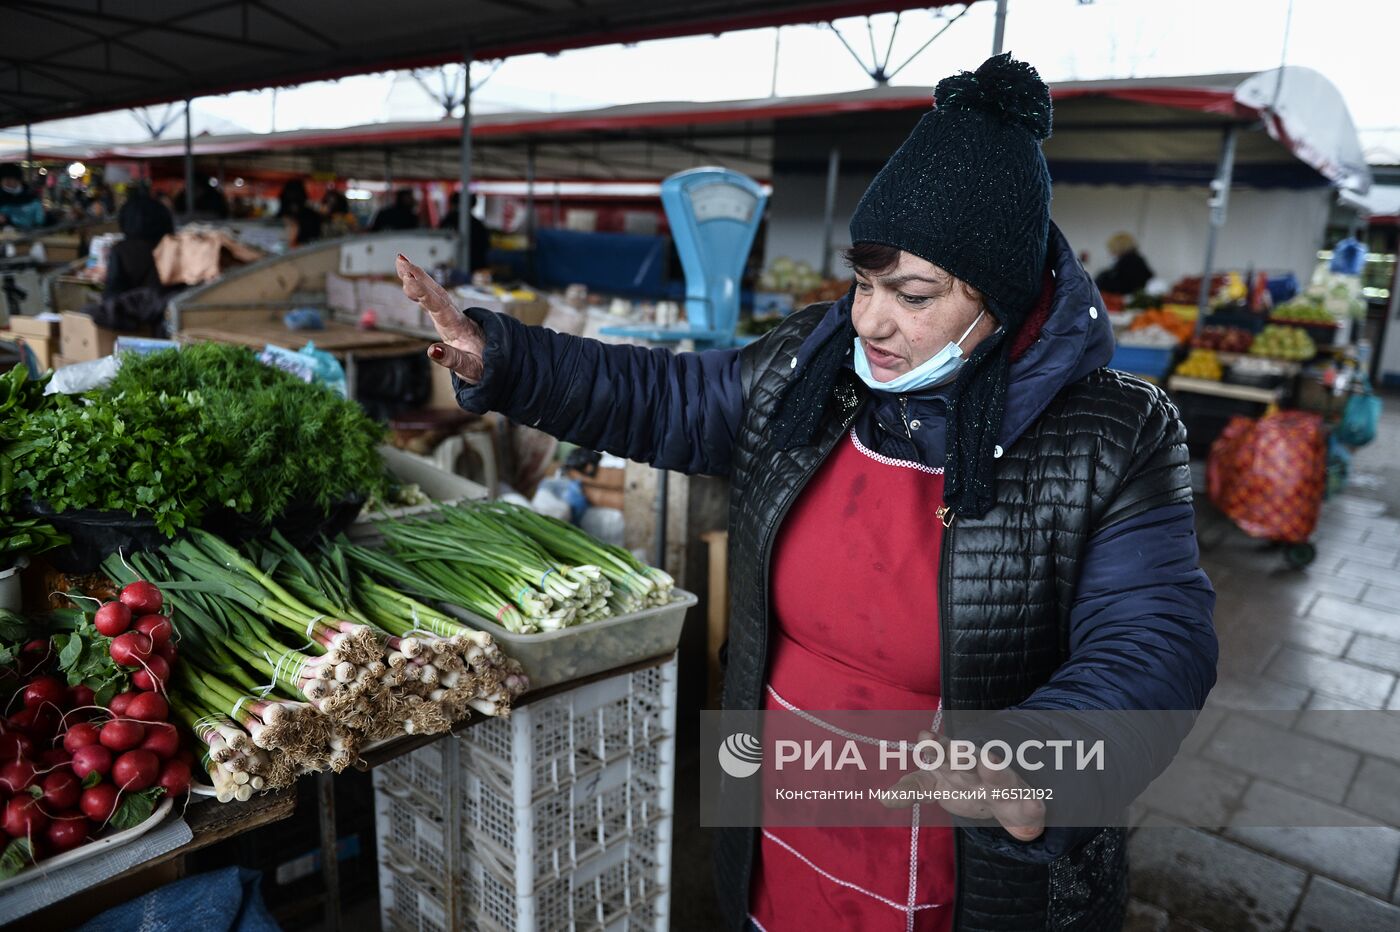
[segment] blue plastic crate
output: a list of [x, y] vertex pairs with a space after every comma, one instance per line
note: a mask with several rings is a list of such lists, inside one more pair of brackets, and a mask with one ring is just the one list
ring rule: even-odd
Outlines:
[[1171, 370], [1176, 352], [1176, 348], [1162, 348], [1117, 346], [1109, 364], [1109, 368], [1159, 379], [1165, 377]]

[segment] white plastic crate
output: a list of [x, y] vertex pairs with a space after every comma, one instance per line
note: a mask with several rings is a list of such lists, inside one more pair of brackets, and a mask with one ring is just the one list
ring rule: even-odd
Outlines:
[[[380, 882], [382, 927], [415, 932], [477, 928], [510, 932], [540, 930], [664, 930], [668, 927], [676, 700], [676, 661], [600, 681], [516, 709], [509, 719], [484, 722], [375, 769], [377, 825], [381, 852]], [[451, 798], [457, 799], [456, 825], [447, 820]], [[460, 835], [454, 858], [449, 850], [454, 829]]]

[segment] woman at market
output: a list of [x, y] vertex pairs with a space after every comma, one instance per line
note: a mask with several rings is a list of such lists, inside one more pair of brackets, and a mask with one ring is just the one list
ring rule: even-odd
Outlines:
[[[937, 86], [936, 104], [872, 182], [850, 222], [855, 286], [842, 300], [794, 313], [768, 336], [744, 348], [677, 355], [560, 335], [475, 308], [459, 313], [431, 278], [400, 257], [405, 292], [431, 313], [442, 339], [428, 355], [454, 370], [459, 402], [469, 411], [496, 410], [567, 440], [671, 469], [730, 477], [731, 602], [723, 701], [726, 709], [1078, 710], [1199, 709], [1214, 681], [1213, 590], [1198, 566], [1184, 428], [1162, 391], [1105, 367], [1112, 353], [1111, 330], [1092, 282], [1049, 217], [1050, 183], [1040, 144], [1051, 132], [1050, 94], [1032, 67], [1000, 55]], [[960, 806], [955, 815], [995, 822], [920, 829], [916, 806], [908, 828], [776, 828], [719, 830], [715, 854], [721, 905], [731, 929], [1118, 929], [1126, 902], [1123, 830], [1046, 827], [1041, 803]]]
[[164, 205], [152, 197], [145, 187], [136, 186], [118, 212], [118, 224], [124, 238], [113, 246], [108, 257], [108, 272], [103, 297], [113, 298], [139, 288], [160, 289], [162, 285], [154, 258], [154, 251], [164, 237], [174, 232], [173, 217]]
[[1106, 246], [1114, 261], [1110, 267], [1100, 272], [1094, 281], [1102, 293], [1129, 295], [1143, 290], [1154, 276], [1153, 271], [1139, 251], [1137, 242], [1131, 234], [1121, 231], [1108, 238]]

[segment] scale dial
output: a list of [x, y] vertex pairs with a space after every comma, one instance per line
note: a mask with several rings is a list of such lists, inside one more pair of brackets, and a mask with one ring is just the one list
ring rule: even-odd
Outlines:
[[698, 186], [690, 190], [689, 195], [696, 223], [703, 223], [714, 220], [729, 220], [747, 224], [753, 216], [758, 200], [751, 192], [733, 185], [720, 182]]

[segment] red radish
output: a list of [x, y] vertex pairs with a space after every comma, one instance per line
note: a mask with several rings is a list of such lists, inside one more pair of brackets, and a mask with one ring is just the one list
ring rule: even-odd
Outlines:
[[176, 760], [166, 762], [157, 780], [157, 784], [165, 789], [166, 794], [173, 797], [185, 793], [189, 788], [191, 777], [190, 767], [182, 761]]
[[135, 616], [154, 614], [160, 612], [163, 604], [163, 598], [158, 588], [145, 580], [139, 580], [129, 584], [122, 589], [119, 596], [120, 602], [129, 608]]
[[26, 709], [40, 708], [46, 704], [61, 708], [65, 700], [67, 691], [62, 681], [52, 676], [43, 676], [32, 680], [25, 688], [23, 694], [23, 704]]
[[154, 646], [158, 648], [164, 644], [169, 643], [173, 634], [173, 626], [168, 616], [157, 614], [141, 616], [135, 623], [135, 629], [150, 637]]
[[118, 694], [109, 701], [108, 706], [113, 715], [120, 716], [125, 714], [129, 704], [136, 696], [140, 695], [139, 691], [132, 690], [127, 692]]
[[56, 816], [51, 822], [46, 832], [46, 838], [54, 853], [61, 853], [75, 848], [84, 843], [92, 832], [92, 823], [86, 818], [76, 812]]
[[28, 735], [37, 742], [47, 743], [45, 739], [50, 738], [58, 721], [58, 714], [51, 706], [23, 708], [9, 717], [8, 721], [11, 727]]
[[94, 626], [100, 634], [109, 637], [115, 637], [125, 632], [131, 626], [133, 615], [131, 608], [119, 601], [103, 604], [96, 612], [93, 619]]
[[81, 748], [96, 744], [99, 740], [99, 730], [97, 726], [87, 722], [79, 722], [69, 727], [63, 738], [63, 748], [73, 755]]
[[145, 728], [141, 723], [125, 718], [110, 720], [101, 727], [99, 738], [101, 745], [115, 752], [124, 752], [137, 747], [145, 738]]
[[143, 633], [135, 631], [128, 631], [112, 640], [109, 653], [113, 661], [119, 665], [129, 667], [141, 667], [141, 662], [152, 656], [153, 648], [150, 638]]
[[112, 780], [122, 792], [137, 792], [147, 789], [155, 783], [161, 772], [161, 764], [155, 754], [149, 751], [137, 749], [126, 752], [116, 759], [112, 771]]
[[75, 774], [80, 780], [84, 780], [92, 773], [96, 773], [100, 776], [105, 776], [110, 772], [113, 761], [112, 751], [100, 744], [94, 744], [79, 748], [74, 754], [71, 765]]
[[174, 641], [170, 640], [163, 644], [157, 646], [155, 653], [168, 663], [173, 665], [177, 655], [177, 648]]
[[0, 734], [0, 761], [8, 761], [32, 756], [34, 748], [33, 740], [19, 731], [11, 731]]
[[193, 753], [189, 748], [181, 747], [175, 755], [175, 759], [180, 761], [190, 768], [193, 768], [195, 761], [195, 757]]
[[22, 791], [36, 782], [36, 770], [33, 764], [26, 760], [18, 760], [0, 767], [0, 787], [12, 794], [18, 794]]
[[67, 764], [71, 761], [71, 753], [61, 748], [54, 749], [42, 752], [39, 756], [39, 761], [45, 771]]
[[155, 692], [142, 692], [135, 696], [128, 705], [124, 714], [133, 719], [145, 722], [154, 721], [164, 722], [169, 716], [169, 706], [165, 698]]
[[20, 672], [26, 676], [48, 659], [51, 651], [51, 646], [48, 640], [40, 638], [25, 643], [21, 650], [21, 657]]
[[153, 753], [162, 760], [168, 760], [176, 756], [179, 750], [179, 735], [174, 725], [163, 722], [158, 722], [147, 726], [147, 735], [140, 747]]
[[82, 794], [79, 806], [81, 810], [87, 817], [100, 825], [104, 824], [109, 820], [117, 805], [119, 796], [118, 790], [111, 783], [102, 783], [84, 790]]
[[81, 787], [78, 779], [71, 773], [60, 770], [48, 774], [43, 780], [42, 785], [44, 802], [50, 809], [59, 811], [71, 809], [77, 805], [81, 794]]
[[39, 800], [26, 794], [14, 797], [5, 805], [3, 824], [4, 830], [13, 837], [18, 838], [31, 837], [42, 832], [47, 828], [49, 820], [41, 808]]
[[133, 685], [140, 689], [156, 692], [164, 691], [170, 672], [169, 664], [159, 656], [151, 656], [145, 662], [145, 666], [133, 673], [132, 678]]
[[81, 709], [95, 705], [95, 695], [92, 689], [82, 683], [68, 688], [68, 700], [70, 708]]

